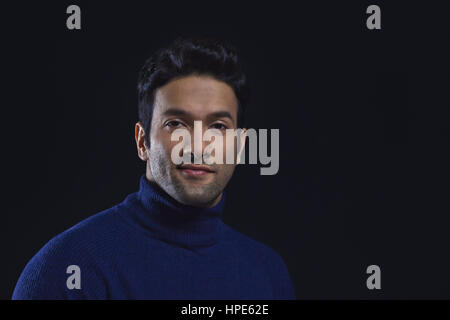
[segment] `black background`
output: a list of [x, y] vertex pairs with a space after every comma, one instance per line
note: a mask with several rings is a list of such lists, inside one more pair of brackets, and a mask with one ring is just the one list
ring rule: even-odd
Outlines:
[[[169, 43], [178, 35], [205, 35], [227, 40], [239, 48], [251, 83], [253, 94], [249, 114], [249, 128], [280, 128], [280, 170], [276, 176], [260, 176], [258, 165], [239, 166], [226, 191], [228, 200], [223, 220], [239, 231], [274, 248], [286, 261], [298, 299], [371, 299], [450, 298], [449, 215], [449, 170], [450, 70], [449, 66], [450, 12], [441, 2], [381, 1], [296, 1], [267, 3], [222, 1], [167, 3], [156, 1], [41, 1], [1, 6], [2, 39], [2, 190], [0, 298], [9, 299], [19, 275], [31, 257], [51, 238], [87, 217], [116, 204], [138, 188], [138, 180], [146, 166], [137, 157], [134, 139], [134, 126], [137, 119], [136, 79], [143, 62], [156, 49]], [[82, 29], [78, 31], [66, 29], [66, 9], [71, 3], [81, 6]], [[366, 289], [366, 267], [372, 264], [381, 266], [381, 290]], [[381, 30], [368, 30], [366, 9], [371, 3], [381, 6]]]

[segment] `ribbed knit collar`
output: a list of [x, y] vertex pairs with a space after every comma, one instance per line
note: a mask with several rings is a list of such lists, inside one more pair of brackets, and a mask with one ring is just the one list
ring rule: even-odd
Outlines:
[[212, 245], [216, 243], [220, 240], [222, 233], [222, 223], [221, 219], [225, 200], [225, 193], [223, 192], [221, 200], [213, 207], [209, 208], [205, 208], [183, 205], [175, 200], [156, 184], [147, 180], [144, 174], [140, 179], [140, 187], [138, 192], [130, 195], [125, 199], [124, 204], [128, 209], [125, 218], [138, 227], [142, 229], [152, 237], [183, 247], [193, 249]]

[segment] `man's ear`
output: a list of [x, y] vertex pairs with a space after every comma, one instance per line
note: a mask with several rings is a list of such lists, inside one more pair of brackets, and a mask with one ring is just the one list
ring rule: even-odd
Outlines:
[[145, 141], [145, 131], [141, 123], [137, 122], [135, 126], [135, 139], [139, 158], [144, 161], [148, 161], [148, 150]]
[[240, 164], [242, 153], [245, 152], [246, 134], [246, 128], [242, 128], [240, 132], [240, 136], [238, 138], [240, 142], [238, 145], [239, 145], [239, 149], [237, 152], [237, 159], [236, 164]]

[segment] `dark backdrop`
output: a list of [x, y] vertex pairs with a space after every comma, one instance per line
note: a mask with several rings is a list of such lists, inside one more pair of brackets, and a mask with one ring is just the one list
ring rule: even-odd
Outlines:
[[[2, 4], [2, 170], [2, 198], [0, 298], [9, 299], [16, 282], [26, 263], [49, 239], [80, 221], [123, 200], [126, 195], [137, 190], [139, 177], [146, 168], [136, 155], [133, 129], [137, 119], [136, 78], [143, 61], [156, 49], [171, 42], [177, 35], [207, 35], [230, 41], [240, 50], [251, 82], [253, 94], [249, 115], [251, 128], [280, 128], [280, 170], [276, 176], [259, 176], [259, 165], [240, 166], [227, 189], [228, 200], [223, 220], [239, 231], [274, 248], [284, 258], [294, 283], [298, 298], [359, 298], [370, 299], [411, 298], [450, 298], [449, 217], [449, 95], [450, 91], [449, 12], [440, 2], [389, 2], [339, 1], [244, 2], [210, 1], [206, 3], [149, 1], [56, 1], [50, 2]], [[78, 3], [82, 12], [82, 31], [69, 31], [66, 27], [66, 6]], [[368, 4], [378, 4], [381, 8], [382, 30], [370, 31], [365, 27]], [[366, 289], [366, 267], [372, 264], [381, 266], [381, 291]]]

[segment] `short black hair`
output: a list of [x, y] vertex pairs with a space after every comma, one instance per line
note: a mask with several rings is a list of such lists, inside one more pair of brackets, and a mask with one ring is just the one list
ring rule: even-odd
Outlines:
[[205, 75], [226, 83], [233, 89], [238, 101], [238, 107], [237, 124], [240, 129], [245, 126], [244, 110], [248, 102], [250, 92], [247, 78], [243, 70], [241, 60], [238, 56], [236, 48], [230, 44], [220, 40], [204, 37], [179, 37], [171, 44], [166, 48], [159, 49], [151, 56], [146, 61], [139, 73], [137, 88], [138, 92], [138, 112], [139, 120], [144, 127], [145, 135], [145, 140], [148, 146], [154, 103], [155, 93], [156, 89], [166, 84], [174, 78], [191, 75]]

